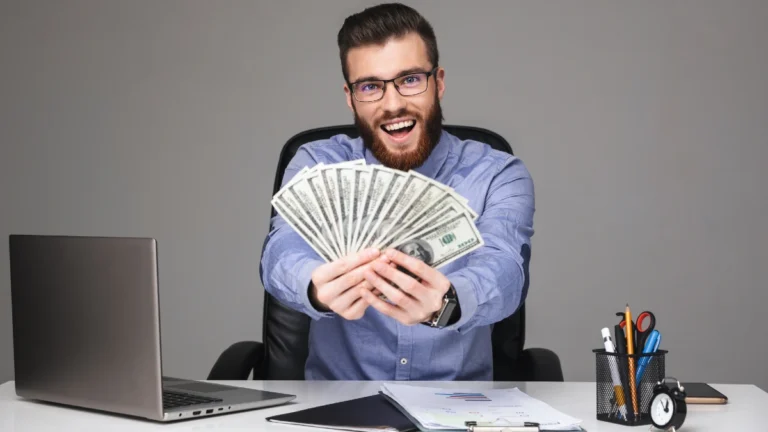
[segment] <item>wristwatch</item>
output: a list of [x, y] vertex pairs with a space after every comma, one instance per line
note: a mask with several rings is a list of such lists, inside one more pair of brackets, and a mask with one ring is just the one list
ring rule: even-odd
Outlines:
[[456, 291], [452, 284], [451, 284], [443, 299], [442, 307], [428, 320], [422, 323], [434, 328], [442, 328], [455, 323], [460, 319], [461, 314]]

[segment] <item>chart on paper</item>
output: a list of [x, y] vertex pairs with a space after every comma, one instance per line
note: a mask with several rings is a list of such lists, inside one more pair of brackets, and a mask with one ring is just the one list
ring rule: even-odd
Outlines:
[[481, 392], [468, 389], [456, 389], [434, 388], [402, 384], [389, 383], [381, 385], [383, 393], [390, 397], [425, 427], [429, 429], [457, 430], [466, 430], [465, 421], [492, 423], [498, 425], [517, 424], [523, 422], [538, 422], [543, 430], [580, 430], [580, 420], [559, 411], [545, 403], [528, 395], [516, 388], [504, 389], [489, 389]]

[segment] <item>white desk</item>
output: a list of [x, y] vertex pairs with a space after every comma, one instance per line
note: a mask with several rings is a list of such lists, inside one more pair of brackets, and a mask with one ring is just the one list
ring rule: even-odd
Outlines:
[[[255, 432], [264, 430], [289, 432], [319, 430], [304, 427], [283, 425], [266, 422], [265, 417], [339, 401], [375, 394], [381, 382], [312, 382], [228, 381], [223, 383], [298, 395], [292, 404], [256, 410], [189, 420], [184, 422], [163, 424], [137, 419], [22, 400], [15, 395], [14, 382], [0, 384], [0, 432], [92, 431], [136, 432], [147, 431], [225, 431], [234, 430]], [[768, 394], [753, 385], [712, 385], [730, 398], [730, 404], [722, 406], [690, 405], [683, 431], [768, 431]], [[527, 394], [539, 399], [568, 414], [583, 420], [582, 426], [589, 432], [649, 430], [649, 426], [628, 427], [597, 421], [595, 417], [595, 384], [575, 382], [556, 383], [423, 382], [410, 384], [447, 387], [494, 388], [518, 387]]]

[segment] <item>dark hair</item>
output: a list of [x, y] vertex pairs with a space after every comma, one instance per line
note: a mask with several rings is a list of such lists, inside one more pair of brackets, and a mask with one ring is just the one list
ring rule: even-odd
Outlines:
[[374, 44], [378, 45], [383, 44], [391, 38], [404, 36], [410, 32], [416, 32], [425, 42], [428, 57], [432, 67], [438, 66], [439, 56], [435, 34], [433, 29], [429, 22], [413, 8], [399, 3], [387, 3], [367, 8], [360, 12], [347, 17], [338, 33], [337, 40], [344, 79], [349, 81], [347, 62], [348, 51], [353, 48]]

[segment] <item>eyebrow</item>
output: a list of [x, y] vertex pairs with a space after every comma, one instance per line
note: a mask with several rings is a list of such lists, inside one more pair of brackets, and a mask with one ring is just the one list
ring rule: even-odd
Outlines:
[[[425, 73], [430, 71], [423, 68], [417, 67], [407, 69], [402, 70], [395, 75], [395, 78], [400, 76], [407, 75], [417, 73]], [[355, 83], [365, 81], [374, 81], [385, 80], [377, 76], [370, 75], [372, 76], [367, 76], [359, 78], [355, 81], [351, 81], [351, 83]]]

